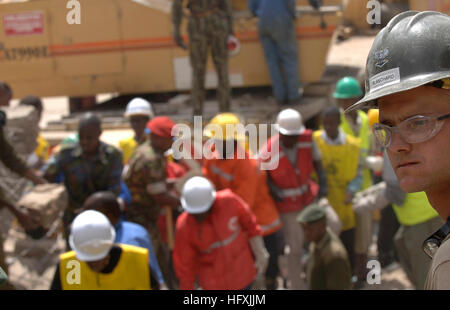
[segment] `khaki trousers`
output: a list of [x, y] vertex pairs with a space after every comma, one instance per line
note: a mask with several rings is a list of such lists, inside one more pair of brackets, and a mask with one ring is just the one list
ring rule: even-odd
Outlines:
[[356, 254], [367, 255], [369, 247], [372, 241], [372, 212], [365, 212], [360, 214], [355, 213], [355, 245], [354, 249]]
[[410, 280], [416, 288], [420, 290], [424, 289], [424, 285], [431, 262], [431, 259], [424, 253], [422, 245], [423, 245], [423, 241], [436, 231], [443, 223], [442, 219], [438, 216], [425, 222], [410, 226], [401, 225], [394, 238], [395, 246], [398, 256], [401, 265]]
[[283, 226], [283, 231], [286, 245], [288, 245], [290, 250], [287, 256], [288, 279], [291, 283], [291, 289], [296, 290], [305, 290], [306, 286], [305, 282], [301, 279], [302, 265], [302, 258], [304, 242], [304, 234], [300, 224], [296, 220], [297, 216], [299, 215], [300, 211], [295, 211], [293, 212], [281, 213], [280, 216]]

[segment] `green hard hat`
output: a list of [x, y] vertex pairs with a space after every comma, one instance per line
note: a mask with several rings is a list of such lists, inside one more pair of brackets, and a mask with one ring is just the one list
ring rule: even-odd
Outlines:
[[365, 97], [347, 109], [346, 112], [358, 109], [376, 107], [378, 98], [420, 87], [427, 84], [440, 88], [447, 88], [450, 75], [450, 16], [439, 12], [429, 11], [420, 12], [416, 11], [408, 11], [399, 14], [389, 21], [387, 26], [380, 31], [376, 37], [369, 53], [366, 64]]
[[359, 83], [355, 78], [351, 77], [344, 77], [337, 82], [336, 86], [336, 90], [332, 96], [336, 99], [344, 99], [361, 97], [363, 94], [361, 87]]
[[305, 208], [301, 211], [297, 218], [297, 222], [300, 223], [310, 223], [315, 222], [321, 219], [325, 218], [326, 214], [325, 209], [324, 207], [316, 203], [313, 203]]
[[74, 133], [65, 138], [61, 141], [61, 145], [64, 146], [68, 145], [77, 144], [79, 142], [79, 138], [78, 133]]

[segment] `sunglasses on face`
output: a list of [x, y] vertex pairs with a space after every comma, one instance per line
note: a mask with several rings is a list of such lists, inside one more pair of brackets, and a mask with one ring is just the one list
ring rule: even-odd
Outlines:
[[439, 116], [427, 116], [417, 115], [409, 118], [403, 121], [397, 126], [390, 126], [379, 123], [374, 124], [373, 129], [374, 135], [381, 146], [387, 148], [391, 144], [393, 133], [398, 133], [404, 141], [411, 144], [424, 142], [435, 136], [441, 130], [445, 120], [450, 118], [450, 114]]

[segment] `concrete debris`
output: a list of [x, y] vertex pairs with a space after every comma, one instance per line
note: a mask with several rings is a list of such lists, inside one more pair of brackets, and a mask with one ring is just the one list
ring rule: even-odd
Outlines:
[[4, 129], [5, 137], [11, 144], [19, 155], [20, 156], [27, 156], [33, 152], [37, 145], [37, 139], [39, 131], [39, 119], [37, 111], [35, 108], [28, 106], [9, 107], [4, 109], [7, 115], [7, 123]]
[[18, 205], [27, 208], [29, 211], [40, 219], [41, 226], [46, 229], [49, 229], [52, 224], [56, 221], [67, 205], [68, 201], [68, 193], [64, 186], [60, 184], [42, 184], [44, 185], [39, 185], [33, 188], [33, 190], [25, 195], [19, 200]]

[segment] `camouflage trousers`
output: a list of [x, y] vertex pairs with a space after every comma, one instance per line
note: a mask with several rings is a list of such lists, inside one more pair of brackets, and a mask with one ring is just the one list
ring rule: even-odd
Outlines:
[[224, 19], [219, 16], [213, 15], [213, 16], [202, 18], [197, 18], [191, 17], [188, 24], [189, 42], [189, 51], [192, 70], [192, 85], [191, 100], [194, 110], [194, 115], [202, 115], [203, 109], [203, 103], [205, 99], [205, 75], [209, 48], [211, 51], [212, 58], [218, 77], [218, 85], [217, 94], [220, 112], [225, 112], [230, 110], [230, 89], [228, 73], [228, 51], [227, 47], [228, 31], [228, 27]]

